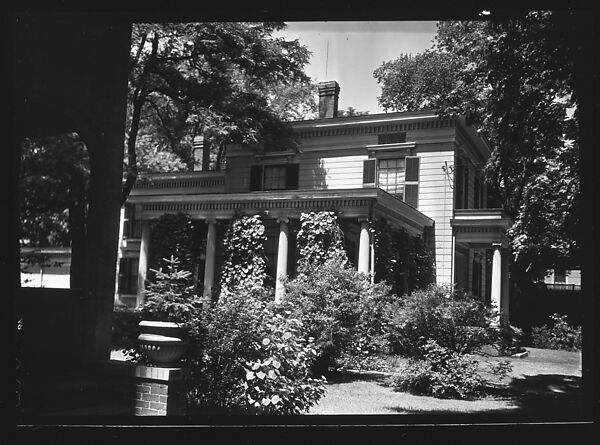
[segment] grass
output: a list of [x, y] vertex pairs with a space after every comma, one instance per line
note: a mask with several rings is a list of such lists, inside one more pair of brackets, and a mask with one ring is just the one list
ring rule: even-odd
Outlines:
[[[503, 381], [493, 381], [493, 385], [488, 388], [488, 396], [475, 400], [450, 400], [393, 391], [387, 384], [389, 377], [360, 374], [351, 375], [343, 374], [335, 376], [328, 382], [326, 396], [308, 414], [324, 415], [337, 414], [438, 414], [494, 414], [513, 415], [523, 419], [546, 420], [572, 420], [581, 418], [584, 414], [581, 399], [581, 354], [577, 352], [559, 351], [528, 348], [529, 356], [522, 359], [507, 357], [490, 357], [490, 361], [507, 359], [511, 361], [513, 369], [509, 377]], [[395, 358], [396, 364], [401, 364], [403, 360]]]

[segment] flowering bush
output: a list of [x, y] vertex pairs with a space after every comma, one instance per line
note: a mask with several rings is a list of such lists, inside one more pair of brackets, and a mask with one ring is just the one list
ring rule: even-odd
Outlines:
[[271, 309], [270, 296], [263, 288], [253, 287], [243, 292], [241, 288], [205, 311], [195, 324], [193, 331], [194, 343], [189, 365], [192, 371], [192, 389], [190, 393], [192, 404], [204, 411], [229, 413], [282, 414], [300, 413], [306, 411], [320, 399], [324, 392], [323, 379], [311, 377], [310, 366], [316, 354], [313, 342], [303, 340], [302, 324], [297, 320], [277, 314]]
[[434, 340], [437, 344], [457, 353], [469, 353], [484, 345], [496, 342], [499, 334], [493, 324], [493, 313], [480, 301], [468, 295], [452, 289], [446, 286], [432, 285], [426, 289], [415, 291], [396, 305], [390, 306], [388, 310], [388, 323], [386, 327], [387, 337], [393, 351], [411, 356], [421, 356], [423, 351], [422, 347], [430, 340]]
[[581, 350], [581, 326], [572, 327], [568, 324], [566, 315], [554, 314], [550, 316], [551, 323], [541, 326], [532, 328], [532, 347], [551, 349], [576, 350]]

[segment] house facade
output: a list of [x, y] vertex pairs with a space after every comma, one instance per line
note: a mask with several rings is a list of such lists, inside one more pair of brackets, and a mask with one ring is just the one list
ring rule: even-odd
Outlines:
[[405, 229], [410, 235], [422, 237], [430, 247], [435, 260], [436, 283], [454, 284], [487, 301], [493, 302], [508, 316], [508, 241], [505, 233], [511, 221], [501, 209], [489, 208], [482, 168], [492, 152], [485, 138], [461, 118], [441, 119], [432, 111], [375, 114], [338, 118], [337, 104], [340, 90], [337, 82], [324, 82], [319, 85], [319, 118], [291, 123], [299, 141], [299, 150], [269, 151], [233, 144], [226, 148], [226, 167], [221, 170], [209, 170], [201, 143], [196, 148], [197, 170], [192, 172], [148, 175], [135, 186], [122, 213], [122, 230], [119, 248], [119, 285], [115, 297], [123, 304], [134, 305], [142, 303], [150, 246], [151, 221], [166, 213], [184, 213], [206, 224], [203, 262], [197, 275], [207, 295], [218, 280], [218, 225], [240, 215], [262, 214], [268, 240], [265, 249], [271, 261], [276, 284], [276, 298], [280, 298], [283, 290], [279, 277], [293, 273], [295, 266], [295, 235], [302, 212], [333, 210], [338, 214], [349, 258], [360, 272], [373, 275], [376, 253], [369, 225], [374, 219], [384, 219], [394, 227]]

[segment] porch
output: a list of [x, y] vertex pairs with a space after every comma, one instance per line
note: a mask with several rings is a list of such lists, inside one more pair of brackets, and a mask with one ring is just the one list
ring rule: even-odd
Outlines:
[[201, 189], [194, 193], [182, 193], [181, 187], [174, 183], [172, 188], [154, 187], [153, 193], [147, 188], [133, 191], [128, 202], [135, 207], [135, 217], [139, 224], [139, 237], [125, 238], [120, 245], [122, 255], [137, 260], [137, 295], [123, 296], [138, 305], [142, 302], [147, 267], [151, 228], [150, 221], [166, 213], [185, 213], [194, 220], [206, 222], [205, 240], [206, 247], [203, 257], [203, 264], [197, 274], [206, 298], [210, 295], [215, 284], [217, 264], [219, 231], [218, 227], [238, 216], [262, 214], [266, 230], [267, 242], [265, 248], [275, 283], [276, 298], [281, 298], [283, 290], [281, 279], [294, 271], [296, 259], [295, 248], [295, 235], [300, 226], [299, 221], [302, 213], [317, 211], [335, 211], [345, 235], [345, 245], [350, 260], [360, 272], [373, 277], [375, 256], [374, 246], [370, 230], [370, 222], [375, 218], [383, 218], [395, 227], [404, 228], [411, 236], [422, 236], [425, 228], [433, 226], [433, 220], [397, 198], [378, 188], [343, 189], [337, 190], [290, 190], [241, 193], [207, 193], [207, 189]]
[[508, 320], [510, 311], [509, 302], [509, 261], [510, 255], [509, 244], [506, 231], [512, 223], [508, 215], [501, 209], [456, 209], [450, 223], [453, 230], [454, 246], [454, 282], [458, 287], [479, 297], [487, 303], [492, 303], [500, 313], [502, 317]]

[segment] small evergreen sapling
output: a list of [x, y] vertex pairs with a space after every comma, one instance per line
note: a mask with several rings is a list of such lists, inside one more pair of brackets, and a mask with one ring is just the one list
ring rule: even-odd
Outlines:
[[201, 301], [195, 293], [195, 287], [191, 282], [191, 272], [179, 269], [180, 261], [172, 255], [170, 259], [163, 258], [163, 261], [166, 265], [166, 272], [161, 268], [157, 270], [152, 270], [155, 274], [155, 282], [150, 282], [147, 287], [146, 294], [146, 300], [141, 310], [142, 318], [155, 321], [168, 321], [188, 324], [198, 312], [201, 306]]

